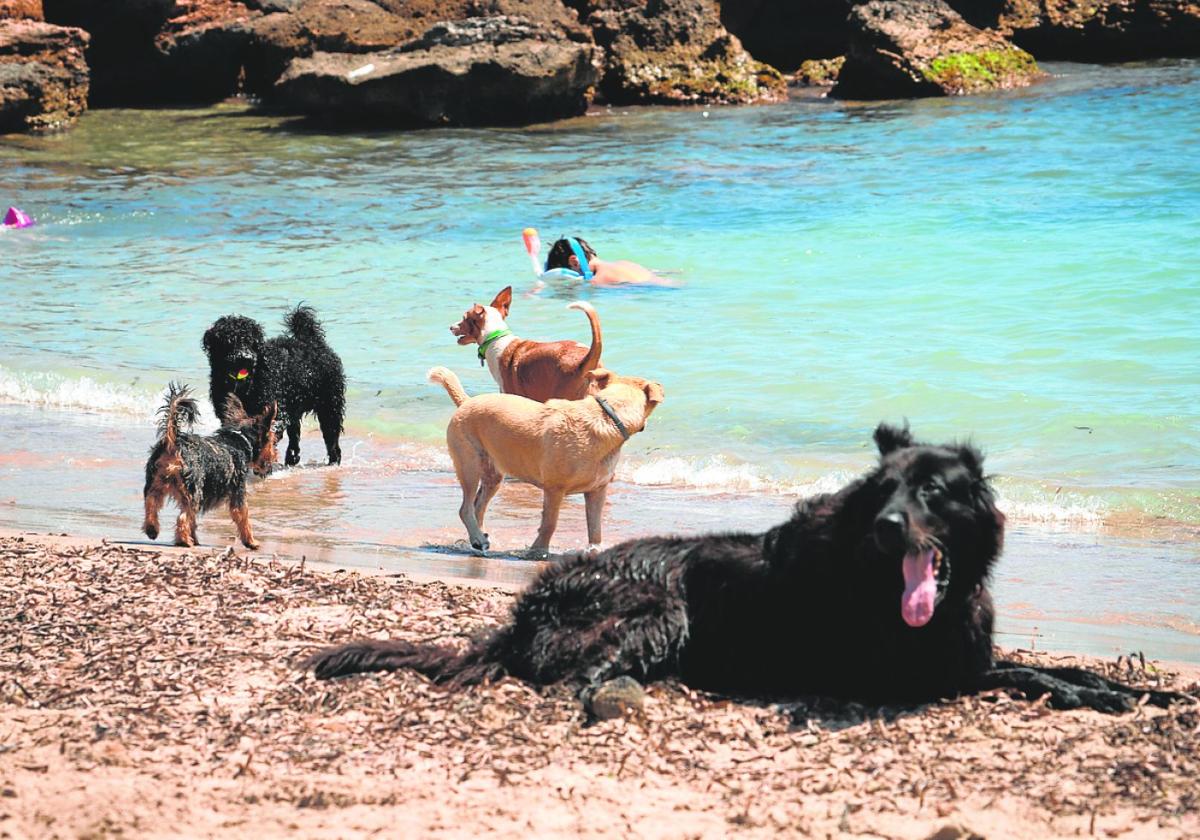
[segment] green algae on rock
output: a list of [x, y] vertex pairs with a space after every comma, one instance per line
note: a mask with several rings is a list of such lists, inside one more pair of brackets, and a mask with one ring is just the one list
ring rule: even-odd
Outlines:
[[840, 72], [834, 94], [844, 98], [876, 99], [900, 97], [958, 95], [1025, 86], [1044, 76], [1031, 55], [1011, 44], [999, 33], [974, 27], [942, 0], [872, 0], [854, 8], [850, 15], [851, 37], [846, 61]]
[[941, 56], [933, 60], [923, 71], [924, 77], [949, 93], [958, 94], [968, 94], [991, 89], [1017, 87], [1028, 83], [1028, 78], [1040, 72], [1033, 56], [1021, 49], [1015, 47], [1007, 49], [989, 49], [974, 53], [957, 53]]
[[811, 86], [830, 86], [836, 83], [838, 76], [845, 61], [845, 55], [827, 59], [811, 59], [803, 61], [793, 77], [796, 84]]

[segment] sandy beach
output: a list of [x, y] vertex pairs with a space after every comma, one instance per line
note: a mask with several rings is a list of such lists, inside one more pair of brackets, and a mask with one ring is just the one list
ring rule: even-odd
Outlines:
[[[296, 670], [295, 663], [324, 643], [362, 636], [458, 640], [502, 620], [513, 596], [509, 589], [418, 581], [404, 576], [338, 569], [291, 558], [228, 551], [163, 549], [0, 532], [0, 601], [6, 625], [0, 695], [0, 837], [215, 836], [229, 837], [490, 836], [759, 837], [786, 835], [921, 838], [1186, 837], [1199, 835], [1200, 709], [1186, 706], [1109, 716], [1089, 711], [1052, 712], [1039, 703], [992, 693], [914, 709], [876, 709], [817, 701], [771, 704], [707, 695], [670, 682], [653, 685], [641, 715], [589, 724], [569, 689], [538, 690], [512, 680], [450, 694], [407, 672], [324, 683]], [[1040, 662], [1076, 661], [1135, 684], [1200, 691], [1197, 669], [1130, 660], [1108, 661], [1017, 652]]]

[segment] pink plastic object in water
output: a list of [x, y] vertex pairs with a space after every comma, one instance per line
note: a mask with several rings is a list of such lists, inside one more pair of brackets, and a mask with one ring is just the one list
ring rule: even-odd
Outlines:
[[15, 207], [9, 207], [2, 223], [4, 227], [18, 228], [23, 228], [31, 226], [35, 224], [35, 220], [22, 211]]

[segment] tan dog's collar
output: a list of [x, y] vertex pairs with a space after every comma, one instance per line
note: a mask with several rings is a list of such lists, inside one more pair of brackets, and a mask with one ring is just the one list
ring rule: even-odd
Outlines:
[[604, 412], [613, 422], [622, 435], [623, 439], [627, 441], [631, 436], [629, 432], [610, 404], [602, 398], [598, 396], [593, 397], [599, 404]]

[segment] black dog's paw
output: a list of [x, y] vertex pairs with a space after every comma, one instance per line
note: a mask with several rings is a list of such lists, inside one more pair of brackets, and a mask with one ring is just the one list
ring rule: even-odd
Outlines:
[[580, 699], [590, 716], [599, 720], [607, 720], [640, 713], [644, 710], [645, 691], [638, 681], [628, 676], [621, 676], [595, 686], [589, 686], [580, 691]]

